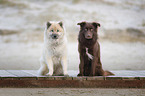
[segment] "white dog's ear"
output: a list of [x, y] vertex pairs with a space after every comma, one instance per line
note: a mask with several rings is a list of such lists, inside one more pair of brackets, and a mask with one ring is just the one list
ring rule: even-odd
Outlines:
[[61, 20], [58, 24], [63, 28], [63, 24]]
[[47, 22], [46, 26], [47, 24], [47, 29], [52, 25], [50, 24], [52, 23], [48, 22]]

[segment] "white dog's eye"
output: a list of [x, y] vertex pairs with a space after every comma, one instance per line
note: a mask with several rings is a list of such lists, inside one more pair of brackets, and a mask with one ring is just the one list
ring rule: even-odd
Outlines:
[[59, 30], [56, 31], [59, 32]]
[[54, 32], [53, 28], [50, 32]]

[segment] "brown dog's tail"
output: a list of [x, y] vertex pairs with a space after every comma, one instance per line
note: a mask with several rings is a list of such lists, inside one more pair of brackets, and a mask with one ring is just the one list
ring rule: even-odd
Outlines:
[[116, 74], [111, 73], [113, 72], [108, 71], [104, 71], [104, 76], [114, 75]]

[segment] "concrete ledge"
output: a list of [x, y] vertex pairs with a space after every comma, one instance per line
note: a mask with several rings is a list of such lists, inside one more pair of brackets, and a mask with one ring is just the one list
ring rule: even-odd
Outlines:
[[[133, 71], [135, 72], [131, 74], [136, 74], [134, 75], [136, 76], [132, 76], [128, 74], [126, 72], [130, 73], [132, 71], [127, 71], [123, 72], [123, 71], [120, 72], [124, 74], [125, 73], [127, 74], [126, 76], [118, 76], [120, 75], [112, 76], [102, 76], [86, 77], [84, 76], [80, 77], [72, 76], [68, 77], [58, 76], [54, 76], [50, 77], [46, 76], [37, 76], [36, 71], [32, 70], [0, 70], [0, 88], [5, 88], [3, 87], [12, 88], [145, 88], [145, 80], [144, 71], [138, 71], [140, 72]], [[117, 71], [114, 71], [114, 73], [116, 72], [117, 74]], [[137, 74], [138, 74], [140, 75], [137, 76]]]
[[123, 79], [125, 77], [105, 77], [101, 76], [103, 77], [0, 77], [0, 87], [10, 87], [27, 88], [27, 87], [32, 88], [50, 88], [61, 88], [59, 87], [68, 88], [145, 88], [145, 77], [138, 77]]

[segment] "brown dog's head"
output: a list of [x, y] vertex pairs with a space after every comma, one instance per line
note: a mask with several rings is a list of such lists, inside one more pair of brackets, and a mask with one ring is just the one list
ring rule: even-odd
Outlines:
[[80, 33], [84, 35], [85, 39], [89, 40], [94, 38], [92, 37], [94, 36], [98, 36], [96, 35], [97, 33], [97, 28], [100, 27], [100, 24], [96, 22], [88, 23], [90, 22], [82, 22], [77, 24], [78, 26], [79, 24], [81, 28]]

